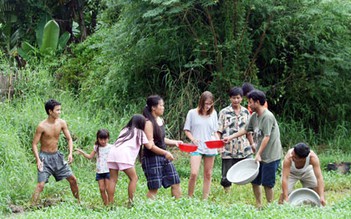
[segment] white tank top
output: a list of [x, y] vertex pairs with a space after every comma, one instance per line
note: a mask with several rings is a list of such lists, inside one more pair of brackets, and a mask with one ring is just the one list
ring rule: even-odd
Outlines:
[[304, 173], [308, 171], [312, 170], [312, 165], [310, 163], [310, 156], [311, 152], [306, 158], [305, 164], [302, 168], [298, 169], [296, 167], [294, 161], [292, 161], [291, 168], [291, 172], [300, 173]]

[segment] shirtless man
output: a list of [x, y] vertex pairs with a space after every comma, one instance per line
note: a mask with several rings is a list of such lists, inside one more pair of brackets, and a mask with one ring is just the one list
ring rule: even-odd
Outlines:
[[324, 182], [321, 170], [318, 156], [304, 143], [298, 143], [291, 149], [287, 153], [285, 157], [283, 162], [282, 177], [282, 193], [279, 202], [281, 205], [284, 201], [288, 201], [288, 196], [292, 191], [297, 181], [300, 180], [303, 186], [315, 190], [319, 194], [321, 203], [324, 207], [326, 204], [324, 193]]
[[[41, 121], [36, 130], [32, 144], [32, 149], [36, 160], [38, 171], [38, 183], [32, 197], [32, 203], [33, 205], [37, 204], [40, 194], [43, 190], [46, 183], [51, 175], [55, 176], [56, 182], [66, 178], [70, 184], [70, 187], [74, 197], [78, 199], [78, 203], [80, 203], [79, 192], [76, 178], [73, 174], [70, 168], [64, 158], [62, 153], [58, 151], [58, 142], [61, 131], [63, 131], [68, 143], [69, 148], [68, 163], [73, 161], [72, 153], [73, 147], [73, 142], [68, 129], [67, 124], [65, 121], [59, 118], [61, 111], [61, 104], [55, 100], [51, 99], [45, 103], [45, 109], [49, 117], [42, 122]], [[38, 146], [39, 141], [41, 146], [39, 154], [38, 152]]]

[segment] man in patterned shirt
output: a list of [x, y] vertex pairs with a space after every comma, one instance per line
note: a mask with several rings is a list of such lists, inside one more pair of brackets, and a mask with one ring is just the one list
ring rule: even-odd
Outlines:
[[281, 143], [279, 126], [275, 117], [271, 111], [264, 107], [264, 103], [266, 102], [266, 96], [262, 91], [254, 90], [248, 94], [249, 104], [254, 113], [251, 116], [244, 129], [240, 129], [239, 131], [227, 137], [222, 138], [224, 142], [229, 142], [248, 133], [253, 132], [255, 140], [257, 143], [255, 158], [256, 162], [260, 162], [260, 166], [258, 176], [251, 182], [256, 201], [256, 207], [262, 208], [262, 195], [261, 186], [265, 187], [264, 188], [267, 202], [269, 203], [273, 202], [274, 196], [274, 189], [277, 170], [278, 170], [283, 151]]
[[[229, 94], [231, 104], [219, 112], [219, 118], [218, 120], [219, 128], [217, 132], [220, 137], [221, 138], [229, 136], [241, 129], [243, 129], [249, 119], [250, 115], [249, 110], [242, 106], [241, 105], [243, 94], [243, 90], [239, 87], [234, 87], [230, 89]], [[250, 134], [248, 134], [232, 140], [228, 142], [225, 146], [221, 151], [222, 163], [222, 175], [221, 184], [226, 192], [228, 192], [232, 183], [225, 177], [229, 169], [237, 162], [249, 157], [252, 157], [253, 151], [251, 147], [248, 138]]]

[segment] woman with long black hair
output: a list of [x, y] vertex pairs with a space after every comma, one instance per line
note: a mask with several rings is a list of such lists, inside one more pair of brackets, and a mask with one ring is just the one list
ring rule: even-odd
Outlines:
[[[144, 131], [148, 139], [149, 143], [155, 147], [149, 149], [144, 146], [142, 160], [142, 167], [147, 179], [148, 192], [147, 195], [148, 198], [155, 198], [159, 188], [162, 186], [165, 188], [171, 187], [171, 192], [173, 197], [178, 198], [181, 196], [180, 179], [178, 174], [171, 160], [173, 160], [173, 156], [170, 152], [166, 150], [166, 145], [172, 145], [179, 146], [177, 145], [183, 141], [177, 140], [172, 140], [165, 137], [165, 126], [164, 121], [161, 117], [164, 112], [164, 100], [158, 95], [152, 95], [147, 98], [147, 102], [143, 112], [143, 114], [147, 120]], [[161, 149], [166, 151], [163, 155], [158, 155], [156, 152]]]

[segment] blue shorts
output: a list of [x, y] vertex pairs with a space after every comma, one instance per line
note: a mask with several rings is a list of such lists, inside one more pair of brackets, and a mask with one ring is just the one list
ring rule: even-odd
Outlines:
[[202, 154], [198, 152], [197, 153], [196, 151], [189, 154], [192, 156], [200, 156], [213, 157], [217, 155], [218, 154]]
[[261, 185], [272, 188], [274, 187], [276, 178], [276, 173], [280, 164], [280, 159], [269, 163], [266, 163], [260, 162], [259, 172], [258, 176], [250, 183], [257, 185]]
[[106, 173], [96, 173], [96, 181], [102, 180], [105, 179], [110, 179], [110, 173], [108, 172]]
[[180, 183], [180, 179], [178, 174], [172, 162], [168, 160], [163, 156], [159, 156], [157, 155], [155, 156], [144, 156], [142, 159], [142, 167], [147, 180], [147, 185], [149, 190], [154, 189], [159, 189], [162, 185], [165, 189], [175, 184], [179, 184]]

